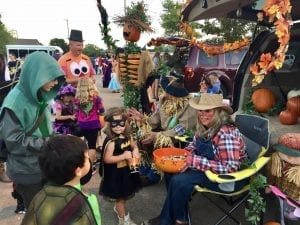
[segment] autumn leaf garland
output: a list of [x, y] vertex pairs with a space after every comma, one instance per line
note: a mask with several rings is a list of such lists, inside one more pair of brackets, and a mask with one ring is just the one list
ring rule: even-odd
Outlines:
[[[257, 84], [261, 83], [267, 73], [275, 69], [280, 69], [283, 65], [284, 60], [285, 58], [285, 54], [288, 49], [288, 45], [290, 38], [290, 29], [291, 23], [289, 22], [291, 10], [292, 7], [289, 0], [267, 0], [263, 8], [265, 15], [269, 17], [269, 22], [273, 22], [275, 26], [275, 35], [277, 36], [279, 45], [278, 49], [275, 51], [273, 55], [270, 53], [263, 53], [260, 57], [259, 62], [255, 63], [250, 66], [250, 71], [254, 76], [252, 82], [252, 86], [256, 86]], [[260, 12], [258, 15], [258, 20], [262, 20], [264, 15]]]

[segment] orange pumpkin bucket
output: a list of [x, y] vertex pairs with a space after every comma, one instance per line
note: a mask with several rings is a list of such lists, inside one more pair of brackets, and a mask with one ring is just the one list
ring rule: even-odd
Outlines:
[[185, 165], [186, 163], [186, 156], [191, 153], [190, 152], [186, 150], [178, 148], [170, 147], [166, 148], [162, 148], [158, 149], [153, 152], [154, 160], [154, 162], [157, 168], [164, 172], [171, 173], [176, 173], [180, 172]]
[[101, 127], [102, 129], [105, 125], [104, 115], [103, 117], [103, 115], [99, 115], [99, 119]]

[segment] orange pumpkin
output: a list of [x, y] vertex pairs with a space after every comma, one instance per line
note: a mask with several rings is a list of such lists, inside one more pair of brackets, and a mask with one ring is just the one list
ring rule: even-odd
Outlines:
[[130, 23], [125, 23], [123, 29], [123, 38], [127, 41], [133, 42], [137, 42], [140, 38], [141, 31], [137, 28], [137, 27]]
[[270, 221], [268, 222], [263, 224], [266, 225], [280, 225], [280, 223], [274, 221]]
[[265, 113], [275, 105], [275, 97], [271, 90], [265, 88], [261, 88], [254, 91], [251, 97], [251, 99], [255, 108], [257, 112], [264, 113]]
[[297, 115], [294, 113], [287, 110], [283, 111], [279, 114], [279, 119], [282, 124], [287, 125], [293, 125], [297, 123]]
[[290, 111], [294, 113], [298, 116], [300, 116], [300, 96], [296, 96], [294, 97], [290, 97], [292, 98], [288, 99], [286, 106], [286, 108]]

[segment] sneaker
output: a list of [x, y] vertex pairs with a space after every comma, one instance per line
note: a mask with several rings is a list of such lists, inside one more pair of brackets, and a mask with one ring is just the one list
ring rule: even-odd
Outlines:
[[26, 212], [26, 210], [23, 204], [18, 204], [14, 212], [17, 214], [25, 214]]
[[124, 225], [138, 225], [134, 222], [133, 221], [130, 217], [130, 216], [129, 212], [126, 216], [125, 214], [124, 221]]
[[141, 225], [159, 225], [160, 223], [160, 217], [158, 216], [156, 217], [151, 219], [143, 222], [142, 223]]

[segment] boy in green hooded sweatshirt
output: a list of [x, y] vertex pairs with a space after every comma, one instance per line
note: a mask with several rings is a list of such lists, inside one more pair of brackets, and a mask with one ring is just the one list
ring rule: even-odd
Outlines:
[[0, 138], [5, 142], [7, 153], [7, 173], [10, 178], [16, 185], [16, 189], [23, 199], [26, 209], [36, 193], [42, 189], [42, 177], [38, 162], [38, 157], [41, 147], [44, 143], [52, 134], [51, 118], [50, 109], [48, 106], [48, 102], [55, 97], [60, 87], [65, 81], [64, 74], [57, 62], [53, 57], [43, 52], [34, 52], [26, 57], [20, 75], [19, 82], [10, 92], [6, 97], [2, 105], [0, 113]]

